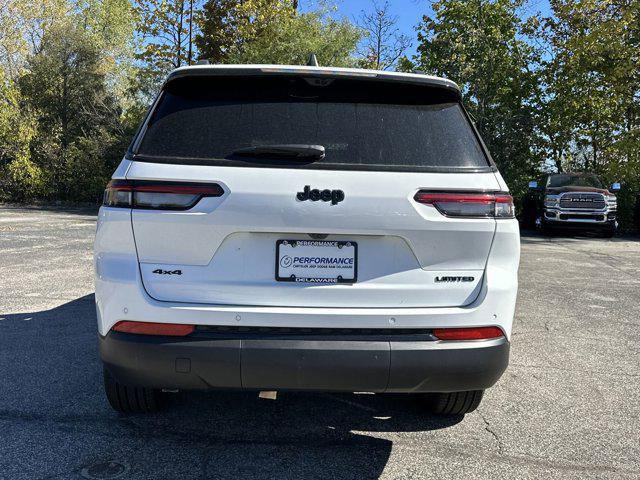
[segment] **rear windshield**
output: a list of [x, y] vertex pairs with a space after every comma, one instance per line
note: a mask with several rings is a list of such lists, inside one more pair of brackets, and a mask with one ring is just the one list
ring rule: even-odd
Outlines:
[[[476, 136], [454, 93], [430, 87], [348, 79], [325, 79], [293, 77], [245, 77], [188, 77], [172, 81], [165, 89], [135, 153], [141, 160], [177, 163], [197, 163], [248, 166], [275, 166], [319, 168], [415, 170], [486, 169], [489, 165]], [[325, 148], [325, 157], [320, 159], [269, 158], [233, 155], [238, 149], [275, 144], [320, 145]]]

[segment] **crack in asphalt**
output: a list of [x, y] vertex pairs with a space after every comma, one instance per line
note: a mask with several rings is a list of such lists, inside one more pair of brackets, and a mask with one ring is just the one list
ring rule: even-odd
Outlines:
[[501, 439], [497, 433], [491, 427], [489, 422], [483, 413], [478, 410], [478, 413], [485, 425], [485, 430], [491, 434], [495, 440], [497, 444], [498, 448], [498, 455], [502, 455], [504, 447]]

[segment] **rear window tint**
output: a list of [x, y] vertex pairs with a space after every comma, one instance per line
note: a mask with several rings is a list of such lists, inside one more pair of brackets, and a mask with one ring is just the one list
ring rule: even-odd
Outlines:
[[[489, 167], [488, 162], [466, 116], [453, 93], [429, 87], [346, 79], [323, 80], [299, 78], [253, 77], [195, 77], [176, 80], [167, 86], [151, 118], [136, 154], [152, 161], [162, 159], [176, 163], [206, 163], [230, 165], [293, 166], [305, 168], [394, 169], [403, 170], [462, 169]], [[237, 157], [232, 153], [239, 148], [274, 144], [309, 144], [325, 146], [326, 154], [320, 161]]]

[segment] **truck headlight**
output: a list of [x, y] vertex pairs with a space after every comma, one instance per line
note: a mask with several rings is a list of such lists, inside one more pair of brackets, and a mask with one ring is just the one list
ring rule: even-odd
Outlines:
[[559, 196], [557, 195], [545, 195], [544, 200], [544, 206], [547, 207], [558, 207], [559, 203]]
[[615, 195], [611, 195], [607, 196], [607, 203], [609, 207], [616, 207], [617, 205], [617, 199]]

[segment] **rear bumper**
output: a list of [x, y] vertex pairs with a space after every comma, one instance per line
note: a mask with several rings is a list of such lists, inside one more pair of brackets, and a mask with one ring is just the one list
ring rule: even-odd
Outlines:
[[292, 390], [397, 392], [441, 392], [485, 389], [493, 385], [507, 368], [510, 343], [504, 338], [478, 341], [445, 342], [424, 338], [389, 337], [309, 336], [300, 337], [240, 335], [197, 337], [158, 337], [110, 332], [104, 337], [100, 337], [100, 353], [105, 366], [116, 379], [124, 384], [161, 388], [196, 390], [219, 389]]

